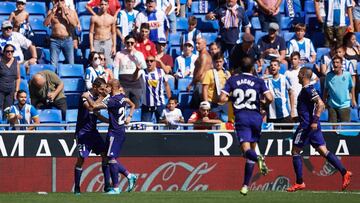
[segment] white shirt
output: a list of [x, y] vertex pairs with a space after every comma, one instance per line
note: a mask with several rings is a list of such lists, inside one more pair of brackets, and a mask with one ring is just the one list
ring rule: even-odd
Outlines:
[[[172, 111], [170, 111], [170, 110], [166, 108], [167, 109], [163, 109], [163, 111], [161, 115], [161, 119], [166, 119], [169, 123], [174, 124], [179, 123], [180, 118], [184, 118], [183, 117], [182, 113], [180, 109], [176, 108]], [[179, 129], [179, 127], [175, 126], [177, 127], [171, 128], [172, 129]]]
[[21, 48], [26, 49], [28, 49], [32, 44], [32, 42], [23, 35], [17, 32], [12, 32], [11, 36], [8, 38], [4, 38], [4, 36], [2, 34], [0, 37], [0, 46], [1, 50], [3, 50], [6, 44], [11, 44], [15, 47], [15, 51], [13, 55], [13, 57], [18, 59], [19, 63], [22, 63], [24, 60], [24, 56], [22, 51]]

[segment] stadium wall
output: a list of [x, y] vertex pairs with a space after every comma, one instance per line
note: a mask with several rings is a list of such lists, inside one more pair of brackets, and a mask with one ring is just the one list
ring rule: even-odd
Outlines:
[[[236, 190], [240, 189], [243, 178], [244, 160], [238, 150], [238, 143], [233, 133], [225, 132], [150, 132], [128, 132], [123, 151], [123, 157], [119, 159], [130, 171], [135, 173], [140, 177], [135, 191], [169, 191]], [[0, 192], [34, 192], [38, 191], [55, 192], [68, 192], [73, 190], [73, 178], [74, 164], [76, 160], [76, 145], [72, 133], [31, 133], [13, 134], [1, 133], [0, 138]], [[294, 182], [294, 175], [290, 153], [291, 147], [291, 133], [270, 132], [264, 134], [258, 150], [267, 155], [266, 159], [270, 170], [269, 176], [261, 176], [256, 167], [250, 188], [254, 190], [283, 190]], [[308, 190], [339, 190], [341, 185], [341, 175], [324, 159], [318, 156], [313, 148], [306, 148], [304, 152], [304, 177]], [[349, 190], [360, 190], [360, 150], [358, 146], [360, 136], [340, 136], [335, 133], [324, 133], [328, 148], [339, 156], [347, 168], [352, 171], [354, 175]], [[94, 156], [85, 161], [81, 185], [83, 191], [94, 192], [102, 191], [103, 179], [100, 158]], [[120, 183], [121, 190], [125, 190], [127, 186], [127, 179], [121, 176]]]

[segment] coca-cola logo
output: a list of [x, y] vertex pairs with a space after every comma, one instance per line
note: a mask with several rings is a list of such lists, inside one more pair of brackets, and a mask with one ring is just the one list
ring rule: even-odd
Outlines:
[[[217, 165], [216, 163], [212, 165], [206, 162], [199, 163], [197, 166], [193, 166], [185, 162], [180, 161], [178, 162], [166, 162], [160, 165], [156, 168], [148, 173], [147, 172], [139, 173], [135, 173], [138, 177], [137, 185], [133, 190], [138, 191], [205, 191], [209, 189], [209, 184], [202, 181], [202, 178], [207, 174], [214, 170]], [[92, 164], [83, 170], [81, 181], [81, 188], [83, 188], [88, 192], [101, 192], [104, 186], [104, 181], [101, 166], [101, 162], [97, 162]], [[127, 178], [121, 176], [119, 179], [119, 187], [121, 191], [125, 191], [127, 187]]]
[[252, 182], [249, 188], [250, 188], [250, 190], [269, 191], [282, 191], [289, 187], [290, 185], [290, 180], [288, 177], [284, 176], [278, 176], [275, 180], [267, 182], [261, 184], [257, 184], [257, 182], [256, 181]]
[[[320, 169], [317, 171], [315, 168], [315, 167], [308, 156], [304, 156], [304, 164], [306, 169], [310, 172], [318, 176], [330, 176], [337, 172], [337, 169], [327, 161], [325, 161], [325, 163], [321, 165]], [[340, 159], [341, 159], [341, 157], [337, 157]]]

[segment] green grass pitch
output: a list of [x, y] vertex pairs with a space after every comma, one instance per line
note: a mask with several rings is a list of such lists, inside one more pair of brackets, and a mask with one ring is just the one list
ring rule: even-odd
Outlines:
[[207, 202], [227, 202], [263, 203], [267, 202], [282, 203], [290, 203], [294, 202], [303, 203], [328, 203], [332, 202], [343, 203], [360, 203], [360, 192], [350, 192], [308, 191], [299, 191], [294, 193], [280, 192], [271, 192], [249, 191], [248, 196], [243, 196], [237, 191], [208, 191], [206, 192], [141, 192], [123, 193], [119, 195], [107, 195], [100, 193], [83, 193], [77, 197], [71, 193], [50, 193], [46, 195], [42, 195], [35, 193], [0, 193], [0, 201], [5, 203], [12, 202], [26, 203], [31, 202], [37, 203], [48, 202], [58, 202], [65, 203], [70, 202], [79, 203], [83, 203], [127, 202], [137, 202], [135, 203], [150, 202], [158, 203], [161, 202], [183, 202], [187, 203], [194, 202], [198, 203]]

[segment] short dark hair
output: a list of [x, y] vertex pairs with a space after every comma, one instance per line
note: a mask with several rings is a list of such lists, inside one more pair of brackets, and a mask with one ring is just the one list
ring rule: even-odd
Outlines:
[[106, 83], [105, 79], [99, 77], [95, 79], [92, 85], [96, 87], [100, 87], [101, 85], [106, 84]]
[[132, 38], [136, 41], [136, 39], [135, 35], [131, 33], [132, 34], [130, 34], [125, 37], [125, 41], [126, 41]]
[[191, 25], [189, 24], [193, 25], [197, 24], [197, 18], [194, 16], [190, 16], [188, 19], [188, 24]]
[[301, 56], [299, 52], [297, 51], [295, 51], [291, 53], [290, 58], [294, 58], [292, 57], [297, 56], [300, 58]]
[[339, 59], [342, 63], [343, 62], [343, 58], [341, 57], [337, 54], [332, 57], [332, 61], [337, 60], [335, 59]]
[[178, 103], [178, 99], [175, 97], [171, 97], [168, 101], [168, 103], [172, 100], [177, 104]]
[[275, 62], [280, 66], [280, 61], [277, 59], [272, 59], [270, 62], [270, 63]]
[[96, 53], [97, 54], [99, 53], [94, 51], [90, 53], [88, 59], [88, 64], [91, 64]]
[[241, 61], [241, 70], [242, 72], [251, 73], [253, 72], [254, 64], [253, 60], [250, 56], [246, 56], [242, 58]]
[[21, 89], [17, 91], [17, 96], [16, 94], [17, 98], [21, 93], [25, 93], [27, 96], [27, 92], [25, 90]]
[[145, 29], [150, 30], [150, 26], [149, 23], [142, 23], [140, 27], [140, 31], [141, 29]]
[[212, 58], [213, 61], [217, 61], [216, 60], [220, 59], [224, 60], [224, 55], [220, 52], [219, 52], [215, 54], [214, 55]]

